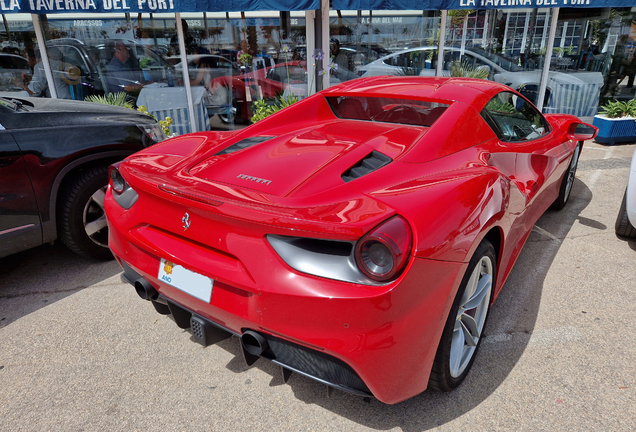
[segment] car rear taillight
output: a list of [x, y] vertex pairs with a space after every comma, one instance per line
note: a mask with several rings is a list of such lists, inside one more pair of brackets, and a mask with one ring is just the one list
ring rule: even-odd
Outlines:
[[405, 219], [398, 215], [384, 222], [368, 233], [357, 242], [355, 254], [357, 265], [364, 274], [373, 280], [383, 282], [391, 280], [404, 268], [408, 261], [412, 243], [412, 233], [409, 225]]

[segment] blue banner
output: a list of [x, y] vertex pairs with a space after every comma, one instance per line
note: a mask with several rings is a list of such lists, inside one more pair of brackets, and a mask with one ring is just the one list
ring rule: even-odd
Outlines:
[[258, 11], [291, 11], [314, 10], [319, 9], [319, 0], [179, 0], [0, 0], [0, 13], [5, 14], [19, 13], [40, 14], [75, 13], [164, 13], [187, 12], [235, 12]]
[[529, 8], [549, 8], [562, 7], [585, 8], [630, 7], [635, 7], [635, 0], [332, 0], [332, 9], [337, 10], [440, 10], [475, 9], [506, 9]]

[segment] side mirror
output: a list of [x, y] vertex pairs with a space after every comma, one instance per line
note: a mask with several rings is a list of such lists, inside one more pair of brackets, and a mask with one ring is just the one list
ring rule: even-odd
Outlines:
[[568, 138], [574, 141], [583, 141], [593, 139], [597, 134], [598, 128], [588, 124], [584, 123], [572, 123], [568, 130]]

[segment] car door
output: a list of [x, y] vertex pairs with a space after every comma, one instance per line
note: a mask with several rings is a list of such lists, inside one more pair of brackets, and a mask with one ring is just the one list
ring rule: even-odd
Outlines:
[[566, 142], [560, 142], [555, 133], [551, 133], [548, 123], [539, 111], [525, 99], [514, 93], [505, 91], [492, 98], [482, 112], [482, 115], [495, 131], [504, 147], [515, 153], [515, 165], [510, 177], [525, 199], [525, 209], [522, 215], [523, 225], [529, 229], [557, 197], [561, 177], [565, 168], [565, 163], [571, 151]]
[[[12, 115], [9, 113], [0, 113], [0, 258], [8, 255], [40, 245], [42, 241], [41, 223], [35, 195], [23, 156], [18, 145], [10, 132], [4, 129], [1, 125], [4, 115]], [[0, 107], [0, 111], [7, 108]]]

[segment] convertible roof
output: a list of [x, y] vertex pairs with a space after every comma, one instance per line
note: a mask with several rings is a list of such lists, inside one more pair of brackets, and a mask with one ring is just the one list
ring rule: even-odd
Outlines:
[[497, 93], [510, 88], [501, 84], [485, 80], [465, 78], [381, 76], [352, 80], [330, 88], [323, 92], [323, 96], [340, 96], [345, 94], [349, 96], [401, 97], [406, 98], [422, 98], [426, 99], [462, 102], [473, 106], [479, 110], [483, 106]]

